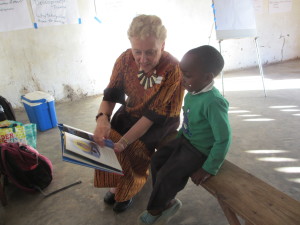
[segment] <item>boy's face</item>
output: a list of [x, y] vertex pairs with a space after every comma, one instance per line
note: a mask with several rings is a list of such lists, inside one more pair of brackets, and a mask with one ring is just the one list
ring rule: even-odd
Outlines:
[[182, 79], [182, 84], [185, 89], [189, 92], [198, 92], [200, 91], [210, 83], [212, 82], [213, 78], [213, 74], [211, 73], [207, 73], [203, 72], [203, 68], [201, 64], [197, 63], [195, 59], [195, 56], [192, 54], [186, 53], [188, 54], [185, 54], [181, 61], [179, 65], [181, 70], [183, 74]]

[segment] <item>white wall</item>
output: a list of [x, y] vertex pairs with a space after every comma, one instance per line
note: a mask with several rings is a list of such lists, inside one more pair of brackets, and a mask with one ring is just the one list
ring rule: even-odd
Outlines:
[[[116, 58], [121, 52], [130, 47], [126, 32], [132, 17], [137, 13], [155, 14], [160, 16], [168, 29], [168, 36], [165, 49], [180, 59], [187, 50], [205, 44], [210, 44], [218, 48], [213, 25], [213, 15], [210, 0], [137, 0], [115, 1], [122, 5], [119, 9], [109, 5], [112, 1], [106, 0], [104, 7], [110, 7], [105, 11], [101, 8], [97, 9], [100, 20], [102, 11], [113, 17], [112, 21], [104, 21], [100, 24], [94, 20], [94, 0], [77, 0], [82, 21], [82, 25], [71, 25], [55, 26], [43, 28], [22, 30], [0, 33], [0, 94], [12, 102], [13, 107], [21, 107], [20, 95], [37, 90], [47, 92], [55, 97], [56, 101], [68, 101], [101, 93], [108, 82], [112, 67]], [[298, 58], [300, 54], [300, 1], [293, 1], [292, 11], [287, 13], [269, 14], [268, 9], [268, 0], [263, 0], [263, 13], [257, 13], [256, 18], [261, 56], [263, 64], [272, 63]], [[253, 39], [246, 38], [237, 40], [227, 40], [222, 42], [222, 52], [225, 59], [225, 71], [257, 66], [256, 51]], [[130, 10], [123, 9], [128, 6]]]

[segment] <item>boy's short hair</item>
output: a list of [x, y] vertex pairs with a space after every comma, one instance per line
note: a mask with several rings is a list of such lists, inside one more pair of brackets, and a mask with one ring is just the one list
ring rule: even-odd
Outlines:
[[222, 70], [224, 66], [224, 60], [221, 54], [218, 50], [211, 46], [207, 45], [205, 45], [192, 49], [186, 53], [190, 54], [194, 54], [197, 65], [200, 65], [205, 73], [213, 73], [214, 77], [216, 77]]

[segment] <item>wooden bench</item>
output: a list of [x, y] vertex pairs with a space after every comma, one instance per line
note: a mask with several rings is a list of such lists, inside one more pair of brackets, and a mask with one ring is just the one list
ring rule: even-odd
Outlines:
[[[238, 216], [245, 221], [244, 225], [300, 225], [300, 202], [294, 199], [268, 184], [242, 169], [230, 162], [226, 160], [217, 175], [211, 178], [201, 185], [203, 187], [215, 197], [216, 197], [230, 225], [241, 225]], [[177, 131], [169, 135], [160, 143], [159, 148], [160, 148], [166, 143], [176, 137]]]
[[226, 160], [217, 175], [211, 178], [202, 184], [203, 187], [215, 197], [216, 197], [230, 225], [241, 225], [239, 218], [245, 221], [244, 225], [300, 225], [300, 202], [292, 198], [275, 188], [235, 165]]

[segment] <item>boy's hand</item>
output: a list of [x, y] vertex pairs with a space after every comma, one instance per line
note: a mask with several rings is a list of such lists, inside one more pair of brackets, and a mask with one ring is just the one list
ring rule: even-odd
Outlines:
[[205, 181], [212, 176], [212, 175], [205, 171], [205, 170], [201, 168], [199, 169], [191, 175], [191, 179], [197, 186], [201, 184]]

